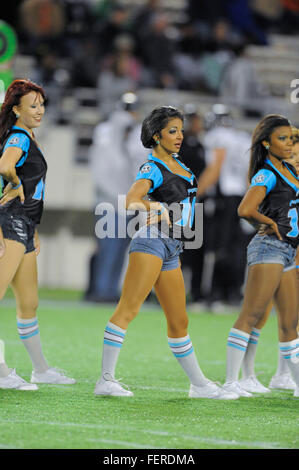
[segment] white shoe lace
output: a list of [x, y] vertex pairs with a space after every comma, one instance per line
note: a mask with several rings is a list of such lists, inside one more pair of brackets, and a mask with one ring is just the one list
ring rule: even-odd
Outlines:
[[[241, 396], [241, 393], [245, 392], [246, 393], [250, 393], [243, 389], [242, 387], [238, 381], [234, 381], [236, 382], [227, 383], [227, 388], [225, 387], [223, 388], [234, 393], [239, 393]], [[233, 387], [233, 390], [229, 390], [229, 385], [230, 383]]]
[[120, 381], [123, 379], [115, 379], [112, 375], [108, 373], [104, 373], [103, 375], [103, 379], [106, 381], [112, 382], [117, 384], [121, 386], [123, 388], [128, 391], [130, 391], [129, 387], [125, 384]]
[[209, 385], [212, 384], [217, 386], [219, 390], [215, 390], [215, 392], [220, 390], [221, 391], [227, 393], [234, 393], [232, 392], [231, 392], [225, 389], [221, 383], [217, 381], [212, 381], [208, 380], [210, 381], [205, 385]]
[[20, 383], [27, 384], [27, 382], [21, 377], [16, 374], [16, 369], [12, 369], [12, 370], [8, 377], [11, 376], [13, 378], [17, 379]]
[[67, 377], [66, 372], [65, 370], [55, 367], [51, 367], [46, 371], [45, 372], [46, 374], [49, 370], [61, 375], [65, 377]]

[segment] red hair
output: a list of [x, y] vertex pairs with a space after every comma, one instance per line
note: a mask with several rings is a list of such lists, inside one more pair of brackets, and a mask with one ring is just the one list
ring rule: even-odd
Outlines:
[[2, 105], [0, 115], [0, 141], [4, 142], [3, 141], [6, 135], [8, 130], [14, 125], [17, 119], [13, 111], [13, 107], [19, 105], [22, 97], [33, 91], [41, 94], [44, 100], [45, 98], [45, 93], [42, 87], [28, 79], [15, 79], [9, 86], [6, 92], [3, 104]]

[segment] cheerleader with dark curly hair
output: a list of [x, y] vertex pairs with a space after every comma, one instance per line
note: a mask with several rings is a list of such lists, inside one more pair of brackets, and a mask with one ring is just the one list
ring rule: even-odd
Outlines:
[[[184, 282], [180, 265], [179, 256], [183, 249], [185, 225], [192, 225], [197, 187], [195, 176], [181, 161], [177, 155], [183, 140], [183, 116], [179, 110], [170, 106], [163, 106], [153, 110], [144, 120], [142, 126], [141, 139], [145, 148], [152, 148], [147, 161], [141, 167], [126, 197], [126, 206], [128, 210], [137, 210], [146, 211], [149, 215], [148, 223], [135, 234], [130, 245], [129, 263], [123, 286], [120, 300], [105, 329], [102, 359], [102, 369], [101, 376], [95, 387], [95, 394], [102, 396], [111, 395], [115, 396], [132, 397], [133, 393], [116, 380], [114, 375], [118, 358], [129, 323], [136, 317], [144, 301], [154, 287], [158, 299], [166, 317], [167, 323], [168, 344], [173, 354], [190, 380], [189, 398], [236, 399], [238, 395], [223, 390], [223, 388], [205, 377], [198, 364], [188, 331], [188, 320]], [[166, 209], [173, 203], [177, 204], [178, 211]]]

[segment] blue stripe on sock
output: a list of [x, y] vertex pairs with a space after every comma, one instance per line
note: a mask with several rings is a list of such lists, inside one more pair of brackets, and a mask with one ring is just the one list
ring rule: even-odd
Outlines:
[[104, 339], [104, 344], [105, 344], [116, 347], [121, 348], [122, 346], [123, 345], [112, 341], [111, 341]]
[[125, 334], [111, 328], [107, 326], [106, 325], [106, 329], [105, 327], [106, 331], [107, 331], [114, 334], [118, 335], [124, 338], [125, 336]]
[[245, 351], [246, 351], [246, 348], [229, 342], [226, 344], [231, 347], [233, 347], [240, 350]]
[[244, 340], [247, 342], [248, 342], [248, 338], [241, 335], [240, 335], [233, 333], [229, 333], [229, 337], [230, 336], [243, 339]]
[[251, 335], [259, 337], [260, 335], [261, 334], [253, 331], [252, 330]]
[[20, 339], [27, 339], [36, 335], [39, 333], [39, 329], [33, 332], [23, 336], [24, 335], [20, 335]]
[[249, 339], [249, 343], [256, 344], [258, 344], [258, 341], [251, 339]]
[[285, 360], [286, 359], [290, 359], [295, 357], [299, 357], [299, 353], [295, 354], [293, 354], [292, 356], [292, 354], [288, 356], [283, 356]]
[[17, 327], [22, 328], [24, 328], [34, 326], [38, 324], [38, 321], [37, 320], [31, 323], [25, 324], [18, 322], [17, 323]]
[[193, 346], [190, 350], [185, 353], [173, 353], [175, 357], [182, 358], [180, 357], [185, 357], [192, 353], [193, 351]]
[[168, 342], [168, 343], [170, 347], [178, 347], [186, 345], [192, 342], [191, 341], [190, 339], [188, 340], [187, 340], [183, 342], [178, 343], [174, 343]]

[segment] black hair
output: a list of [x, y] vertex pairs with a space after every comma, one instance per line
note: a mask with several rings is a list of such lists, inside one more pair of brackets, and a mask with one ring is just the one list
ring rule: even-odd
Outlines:
[[270, 141], [271, 135], [275, 129], [275, 128], [283, 126], [291, 127], [292, 126], [289, 120], [285, 117], [281, 115], [277, 114], [269, 114], [264, 117], [258, 124], [255, 129], [252, 136], [252, 141], [248, 177], [250, 183], [252, 178], [263, 166], [266, 158], [268, 154], [268, 152], [262, 142], [265, 141]]
[[157, 145], [153, 137], [156, 134], [161, 137], [161, 130], [165, 128], [170, 120], [174, 118], [178, 118], [184, 121], [184, 117], [182, 112], [178, 109], [172, 106], [162, 106], [156, 108], [143, 120], [141, 132], [141, 139], [142, 143], [145, 148], [152, 148]]

